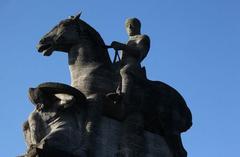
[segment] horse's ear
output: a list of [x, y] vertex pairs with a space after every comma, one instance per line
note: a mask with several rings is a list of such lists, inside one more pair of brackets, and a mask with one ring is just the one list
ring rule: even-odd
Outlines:
[[73, 20], [79, 20], [82, 13], [81, 11], [80, 13], [79, 13], [73, 17]]

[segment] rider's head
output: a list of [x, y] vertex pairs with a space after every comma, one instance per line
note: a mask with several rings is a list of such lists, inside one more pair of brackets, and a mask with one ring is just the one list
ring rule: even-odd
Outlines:
[[126, 20], [125, 25], [126, 31], [129, 36], [132, 36], [140, 34], [141, 24], [141, 22], [136, 18], [130, 18]]

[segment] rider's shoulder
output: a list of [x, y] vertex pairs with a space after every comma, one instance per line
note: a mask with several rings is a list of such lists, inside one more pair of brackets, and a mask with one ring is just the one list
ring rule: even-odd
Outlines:
[[148, 35], [144, 34], [140, 35], [139, 34], [139, 38], [142, 40], [145, 40], [150, 41], [150, 39]]

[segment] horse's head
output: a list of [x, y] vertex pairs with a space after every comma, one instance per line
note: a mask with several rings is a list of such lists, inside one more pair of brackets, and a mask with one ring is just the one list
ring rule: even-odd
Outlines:
[[80, 20], [79, 18], [81, 14], [79, 14], [75, 16], [72, 16], [68, 19], [66, 19], [62, 21], [52, 29], [52, 30], [42, 37], [38, 45], [37, 46], [38, 51], [41, 53], [43, 53], [44, 56], [49, 56], [51, 55], [53, 51], [59, 51], [68, 52], [72, 46], [80, 41], [81, 31]]

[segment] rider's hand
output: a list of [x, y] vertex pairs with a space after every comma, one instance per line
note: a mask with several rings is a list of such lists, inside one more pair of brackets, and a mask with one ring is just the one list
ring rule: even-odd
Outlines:
[[123, 45], [122, 43], [115, 41], [114, 40], [111, 44], [111, 47], [116, 50], [122, 50], [123, 48], [124, 43]]

